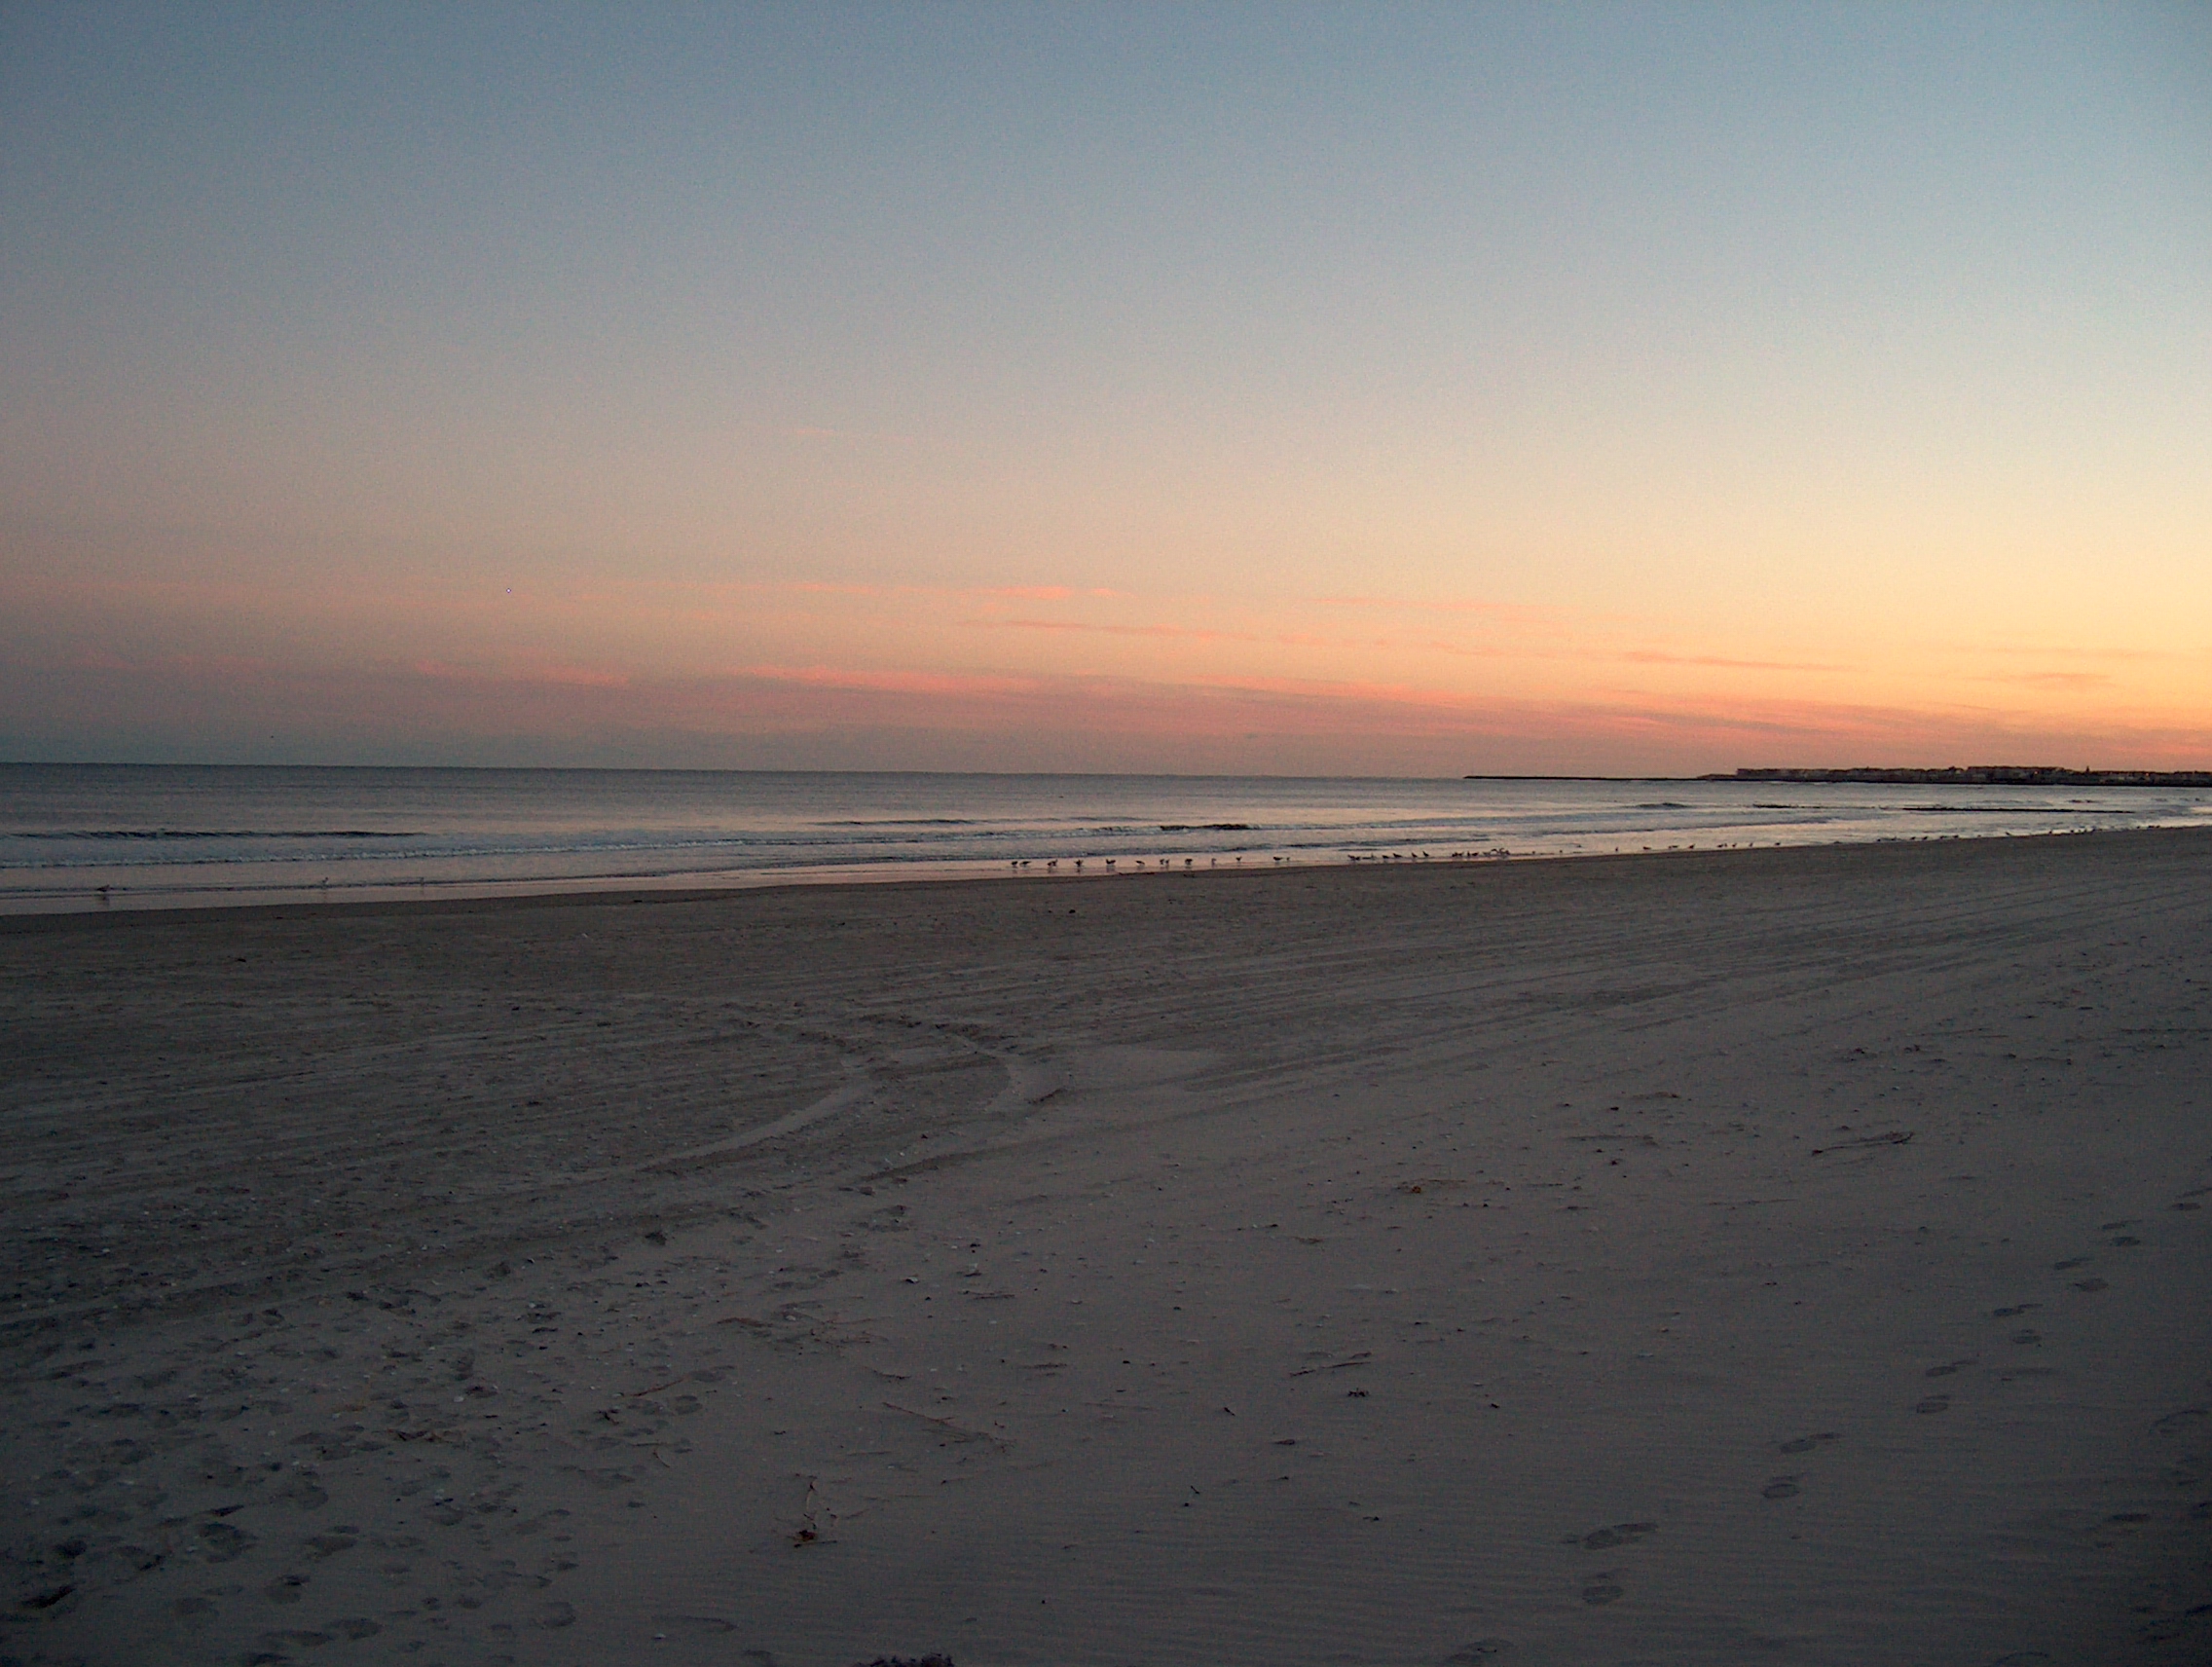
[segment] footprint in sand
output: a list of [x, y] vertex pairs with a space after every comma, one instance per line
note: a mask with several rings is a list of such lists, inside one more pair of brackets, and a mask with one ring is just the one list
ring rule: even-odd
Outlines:
[[[269, 1631], [261, 1634], [258, 1641], [266, 1649], [278, 1650], [287, 1645], [305, 1648], [313, 1648], [333, 1642], [335, 1635], [313, 1630]], [[285, 1660], [289, 1658], [277, 1654], [269, 1656], [252, 1656], [248, 1660]]]
[[1580, 1595], [1582, 1603], [1594, 1607], [1606, 1605], [1618, 1600], [1624, 1595], [1623, 1588], [1613, 1581], [1609, 1573], [1596, 1577], [1582, 1589]]
[[1497, 1638], [1479, 1640], [1456, 1650], [1443, 1659], [1439, 1667], [1476, 1667], [1480, 1663], [1495, 1659], [1511, 1648], [1509, 1641]]
[[1794, 1438], [1781, 1443], [1779, 1450], [1786, 1455], [1792, 1455], [1811, 1451], [1821, 1445], [1838, 1440], [1839, 1436], [1834, 1432], [1820, 1432]]
[[651, 1618], [657, 1636], [683, 1635], [698, 1637], [725, 1635], [736, 1631], [736, 1623], [720, 1616], [682, 1614], [663, 1614]]
[[1774, 1500], [1795, 1497], [1801, 1494], [1800, 1477], [1795, 1475], [1774, 1477], [1761, 1491], [1763, 1498]]
[[2088, 1264], [2093, 1259], [2085, 1254], [2058, 1261], [2052, 1265], [2053, 1271], [2069, 1271]]
[[1991, 1318], [2008, 1318], [2019, 1316], [2041, 1307], [2040, 1303], [2029, 1302], [1991, 1310]]
[[2074, 1282], [2074, 1288], [2084, 1293], [2094, 1293], [2109, 1289], [2109, 1282], [2100, 1278], [2091, 1278]]
[[1928, 1368], [1924, 1375], [1930, 1378], [1938, 1378], [1948, 1376], [1978, 1363], [1976, 1359], [1967, 1358]]
[[1655, 1533], [1658, 1525], [1654, 1522], [1645, 1521], [1617, 1524], [1582, 1534], [1571, 1534], [1563, 1540], [1565, 1544], [1577, 1545], [1586, 1550], [1604, 1549], [1636, 1542]]
[[213, 1563], [229, 1562], [240, 1556], [256, 1543], [256, 1538], [224, 1522], [219, 1521], [202, 1526], [198, 1533], [206, 1549], [206, 1561]]
[[1946, 1395], [1936, 1395], [1923, 1399], [1915, 1405], [1914, 1412], [1921, 1414], [1934, 1414], [1945, 1412], [1950, 1408], [1950, 1397]]

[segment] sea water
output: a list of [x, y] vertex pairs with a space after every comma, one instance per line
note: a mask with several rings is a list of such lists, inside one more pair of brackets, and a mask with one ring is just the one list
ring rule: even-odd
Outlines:
[[1500, 859], [1877, 840], [2036, 834], [2196, 824], [2212, 819], [2212, 790], [1806, 785], [1669, 780], [1351, 779], [811, 772], [0, 764], [0, 911], [232, 904], [319, 898], [471, 896], [608, 888], [700, 887], [855, 878], [1035, 875], [1070, 879], [1288, 864]]

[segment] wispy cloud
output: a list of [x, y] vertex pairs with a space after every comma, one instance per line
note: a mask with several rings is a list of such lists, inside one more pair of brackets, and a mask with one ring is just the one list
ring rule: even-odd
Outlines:
[[1317, 606], [1329, 608], [1481, 615], [1529, 623], [1556, 622], [1565, 617], [1565, 611], [1559, 609], [1477, 599], [1428, 598], [1406, 598], [1366, 595], [1326, 595], [1310, 599]]
[[1265, 769], [1298, 773], [1459, 773], [1469, 770], [1689, 771], [1763, 763], [1967, 762], [2064, 756], [2113, 764], [2179, 764], [2202, 757], [2212, 730], [2146, 714], [2050, 725], [1998, 708], [1921, 708], [1794, 700], [1653, 699], [1636, 689], [1552, 700], [1474, 694], [1387, 680], [1217, 677], [1170, 680], [766, 661], [690, 677], [615, 676], [560, 661], [479, 665], [425, 659], [339, 667], [233, 656], [52, 657], [33, 664], [0, 661], [0, 734], [13, 746], [112, 758], [123, 734], [136, 756], [219, 758], [292, 755], [376, 759], [809, 764], [815, 767]]
[[1852, 668], [1834, 663], [1760, 660], [1713, 655], [1684, 654], [1654, 649], [1639, 649], [1620, 652], [1616, 658], [1634, 663], [1726, 669], [1799, 672], [1844, 672]]
[[490, 665], [454, 663], [431, 660], [416, 660], [411, 667], [421, 677], [448, 682], [482, 685], [524, 685], [577, 688], [626, 688], [638, 680], [629, 672], [618, 668], [567, 663], [539, 658]]
[[2064, 646], [2000, 645], [1960, 645], [1962, 651], [1978, 654], [2031, 657], [2047, 661], [2081, 660], [2097, 661], [2155, 661], [2180, 657], [2168, 650]]
[[1026, 618], [971, 618], [960, 621], [963, 625], [981, 629], [1006, 629], [1190, 641], [1202, 643], [1229, 642], [1311, 648], [1347, 647], [1342, 640], [1296, 633], [1259, 633], [1158, 623], [1120, 623]]
[[2086, 691], [2112, 685], [2115, 681], [2110, 674], [2091, 672], [2047, 671], [1982, 675], [1977, 681], [2062, 691]]
[[943, 695], [971, 698], [1032, 692], [1043, 685], [1040, 679], [1028, 676], [868, 669], [821, 665], [793, 667], [769, 664], [737, 668], [727, 675], [732, 679], [870, 693]]

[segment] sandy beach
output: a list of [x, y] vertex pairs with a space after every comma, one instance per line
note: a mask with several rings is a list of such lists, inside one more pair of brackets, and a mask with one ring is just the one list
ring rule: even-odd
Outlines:
[[961, 1667], [1220, 1663], [2185, 1663], [2212, 1655], [2212, 837], [2154, 834], [1476, 864], [0, 920], [7, 1662], [649, 1663], [825, 1667], [940, 1651]]

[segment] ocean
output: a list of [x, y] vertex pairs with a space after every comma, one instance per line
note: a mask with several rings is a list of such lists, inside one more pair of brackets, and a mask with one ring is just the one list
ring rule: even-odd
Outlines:
[[803, 772], [0, 764], [0, 912], [223, 905], [313, 899], [468, 896], [617, 888], [677, 888], [929, 876], [1050, 875], [1072, 880], [1236, 866], [1543, 857], [1749, 846], [2038, 834], [2209, 823], [2212, 790], [1801, 785], [1667, 780], [1414, 780]]

